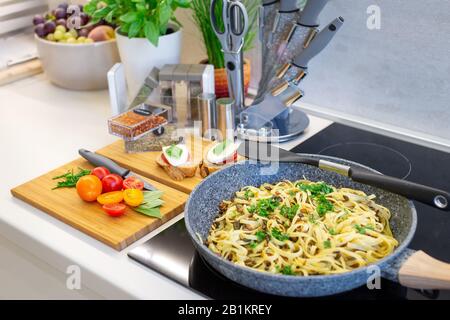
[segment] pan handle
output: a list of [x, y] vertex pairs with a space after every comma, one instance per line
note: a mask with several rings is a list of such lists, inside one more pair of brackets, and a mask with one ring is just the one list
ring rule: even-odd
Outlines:
[[354, 181], [380, 188], [406, 197], [410, 199], [418, 201], [444, 211], [450, 211], [450, 193], [445, 191], [404, 180], [393, 177], [383, 175], [370, 172], [368, 170], [351, 167], [348, 174]]
[[438, 260], [433, 258], [422, 251], [418, 251], [411, 254], [401, 266], [398, 272], [398, 279], [399, 283], [406, 287], [417, 289], [450, 290], [450, 264]]

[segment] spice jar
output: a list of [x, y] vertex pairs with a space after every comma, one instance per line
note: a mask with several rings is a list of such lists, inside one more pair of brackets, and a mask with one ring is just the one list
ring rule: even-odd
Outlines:
[[166, 106], [160, 105], [142, 104], [134, 108], [108, 120], [108, 125], [110, 134], [120, 137], [126, 141], [132, 141], [137, 139], [149, 132], [159, 129], [169, 121], [171, 121], [171, 117], [170, 108]]

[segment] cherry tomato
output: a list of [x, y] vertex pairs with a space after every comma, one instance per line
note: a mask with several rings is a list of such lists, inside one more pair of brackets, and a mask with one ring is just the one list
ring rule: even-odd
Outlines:
[[132, 207], [136, 207], [142, 204], [143, 200], [144, 200], [144, 196], [142, 191], [138, 189], [127, 189], [123, 191], [124, 200], [126, 204]]
[[98, 196], [102, 193], [102, 183], [98, 177], [94, 175], [88, 175], [81, 177], [78, 181], [76, 185], [76, 189], [78, 194], [83, 201], [91, 202], [96, 200]]
[[144, 188], [144, 182], [136, 177], [132, 176], [127, 178], [123, 181], [123, 188], [126, 189], [136, 189], [143, 190]]
[[109, 215], [113, 217], [118, 217], [124, 214], [126, 210], [126, 205], [124, 204], [106, 204], [102, 206], [102, 209]]
[[102, 194], [97, 197], [97, 202], [98, 202], [103, 205], [108, 204], [115, 204], [119, 203], [123, 201], [123, 192], [121, 191], [113, 191], [115, 192], [110, 192]]
[[97, 176], [101, 181], [105, 176], [110, 174], [110, 172], [107, 168], [103, 167], [95, 167], [91, 172], [91, 174]]
[[105, 176], [102, 180], [103, 192], [107, 193], [108, 192], [118, 191], [122, 190], [123, 186], [123, 178], [116, 174], [110, 174]]

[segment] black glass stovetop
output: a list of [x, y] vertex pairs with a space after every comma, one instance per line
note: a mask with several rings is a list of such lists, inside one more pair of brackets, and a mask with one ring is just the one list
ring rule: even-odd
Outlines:
[[[295, 152], [318, 154], [338, 157], [361, 163], [386, 174], [450, 191], [450, 154], [423, 147], [339, 124], [333, 124], [291, 150]], [[231, 281], [216, 272], [195, 252], [184, 226], [184, 219], [175, 224], [129, 253], [130, 257], [156, 270], [207, 297], [215, 299], [276, 299], [280, 297], [268, 295], [249, 289]], [[410, 248], [424, 251], [428, 254], [442, 261], [450, 262], [450, 217], [447, 213], [415, 202], [418, 214], [418, 227]], [[450, 299], [450, 291], [420, 291], [406, 288], [388, 280], [382, 279], [380, 290], [369, 290], [365, 286], [342, 294], [325, 297], [321, 299], [394, 299], [398, 300], [415, 299]]]

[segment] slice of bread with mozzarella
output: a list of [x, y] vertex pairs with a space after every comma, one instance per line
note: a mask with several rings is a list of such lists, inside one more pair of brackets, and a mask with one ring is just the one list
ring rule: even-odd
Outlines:
[[239, 145], [230, 140], [226, 140], [215, 143], [205, 150], [203, 155], [203, 159], [199, 166], [200, 171], [200, 175], [204, 178], [210, 174], [221, 169], [226, 165], [231, 164], [244, 159], [243, 157], [239, 156], [237, 150]]
[[185, 144], [178, 144], [164, 147], [161, 153], [156, 160], [157, 164], [164, 169], [169, 176], [176, 181], [180, 181], [186, 178], [193, 177], [195, 174], [199, 165], [199, 161], [197, 161], [193, 158], [189, 149]]

